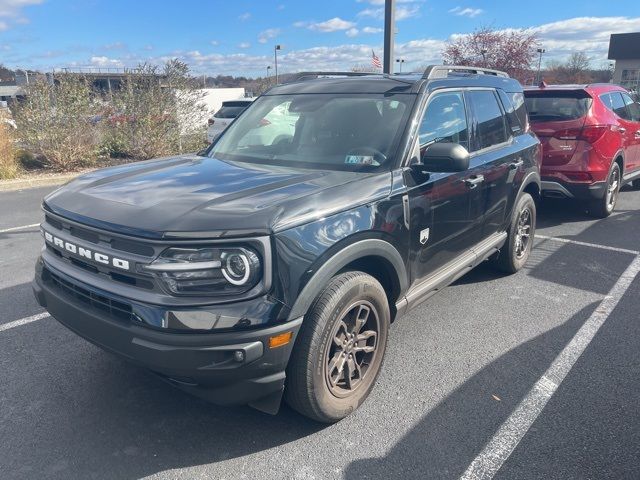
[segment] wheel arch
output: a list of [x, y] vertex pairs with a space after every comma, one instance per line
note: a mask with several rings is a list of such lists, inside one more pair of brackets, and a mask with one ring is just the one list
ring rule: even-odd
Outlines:
[[522, 183], [519, 190], [516, 200], [520, 197], [523, 192], [529, 193], [533, 198], [537, 205], [541, 199], [541, 182], [540, 175], [536, 172], [530, 172], [525, 178]]
[[305, 285], [298, 296], [288, 316], [289, 319], [294, 319], [304, 315], [332, 277], [341, 272], [352, 270], [359, 270], [372, 276], [378, 280], [386, 290], [393, 319], [395, 312], [395, 303], [407, 289], [408, 279], [404, 260], [396, 248], [386, 241], [378, 239], [363, 239], [350, 244], [339, 250], [327, 259], [323, 263]]

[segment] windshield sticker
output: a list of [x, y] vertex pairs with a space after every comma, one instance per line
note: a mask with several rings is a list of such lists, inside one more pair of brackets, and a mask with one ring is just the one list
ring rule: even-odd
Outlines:
[[345, 164], [356, 165], [368, 165], [377, 166], [380, 164], [373, 159], [375, 158], [371, 155], [347, 155], [345, 159]]

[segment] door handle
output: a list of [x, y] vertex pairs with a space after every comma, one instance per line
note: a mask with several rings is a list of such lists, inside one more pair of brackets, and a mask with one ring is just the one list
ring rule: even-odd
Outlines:
[[626, 128], [622, 127], [618, 127], [618, 131], [622, 134], [625, 134], [626, 132]]
[[464, 180], [465, 184], [471, 189], [475, 188], [484, 181], [484, 176], [482, 175], [477, 175], [472, 177], [471, 177]]
[[515, 162], [510, 163], [509, 165], [510, 169], [511, 169], [515, 170], [524, 165], [524, 160], [520, 159]]

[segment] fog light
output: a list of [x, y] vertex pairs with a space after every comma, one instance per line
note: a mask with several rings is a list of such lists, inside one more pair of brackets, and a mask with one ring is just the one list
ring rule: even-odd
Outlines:
[[234, 350], [234, 360], [237, 362], [243, 362], [245, 359], [245, 355], [244, 351], [240, 350], [236, 350], [235, 352]]
[[293, 332], [288, 332], [276, 335], [269, 338], [269, 348], [275, 348], [283, 346], [289, 343], [293, 336]]

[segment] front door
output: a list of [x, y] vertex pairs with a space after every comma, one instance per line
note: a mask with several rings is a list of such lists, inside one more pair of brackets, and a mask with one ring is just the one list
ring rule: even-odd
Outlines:
[[[409, 187], [408, 194], [410, 217], [411, 275], [413, 282], [419, 282], [447, 263], [471, 247], [480, 240], [482, 224], [478, 218], [476, 210], [483, 180], [474, 167], [464, 172], [419, 174], [407, 168], [405, 173], [406, 183]], [[469, 148], [469, 130], [463, 91], [452, 91], [448, 90], [433, 94], [428, 103], [420, 124], [419, 131], [420, 156], [431, 145], [436, 142], [453, 142]]]

